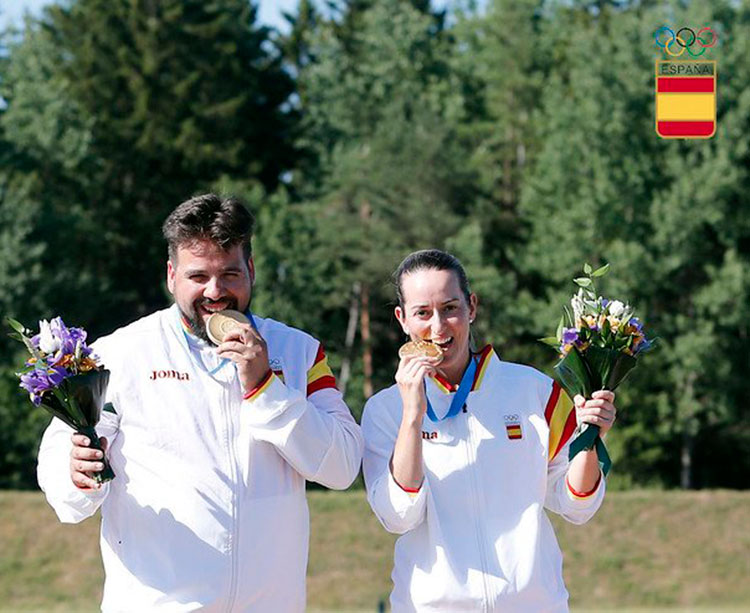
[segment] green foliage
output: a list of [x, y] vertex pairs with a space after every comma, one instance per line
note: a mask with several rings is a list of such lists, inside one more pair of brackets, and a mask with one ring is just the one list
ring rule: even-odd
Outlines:
[[[320, 318], [310, 326], [325, 340], [337, 363], [353, 356], [344, 339], [353, 300], [370, 315], [371, 346], [355, 345], [353, 352], [373, 352], [375, 365], [383, 365], [374, 375], [376, 387], [391, 384], [398, 333], [392, 318], [393, 291], [386, 281], [401, 259], [415, 249], [442, 245], [459, 227], [460, 216], [468, 214], [474, 193], [472, 174], [462, 163], [469, 153], [457, 137], [458, 123], [465, 111], [456, 76], [444, 58], [450, 54], [450, 44], [442, 29], [442, 19], [421, 5], [390, 0], [376, 3], [350, 3], [339, 19], [318, 20], [315, 29], [304, 37], [308, 61], [300, 67], [298, 81], [305, 117], [301, 148], [315, 152], [316, 165], [304, 169], [292, 180], [292, 188], [304, 196], [296, 208], [297, 224], [309, 229], [302, 238], [303, 255], [288, 251], [275, 260], [274, 267], [291, 276], [300, 258], [305, 258], [308, 278], [313, 271], [305, 296], [294, 302], [315, 303], [310, 311]], [[362, 396], [355, 388], [349, 386], [351, 403], [361, 405]]]
[[[291, 129], [293, 117], [283, 105], [292, 91], [291, 79], [281, 67], [279, 55], [268, 47], [267, 31], [254, 25], [255, 11], [247, 2], [232, 0], [214, 3], [174, 0], [159, 3], [84, 0], [48, 8], [40, 24], [29, 23], [22, 41], [12, 47], [2, 94], [9, 106], [2, 119], [3, 128], [17, 152], [16, 168], [30, 183], [20, 206], [37, 208], [31, 235], [47, 246], [41, 259], [46, 281], [37, 288], [42, 303], [67, 304], [75, 317], [85, 321], [95, 334], [165, 304], [162, 284], [164, 247], [157, 238], [165, 215], [178, 203], [228, 173], [273, 188], [293, 159], [290, 138], [283, 138]], [[96, 304], [83, 297], [97, 295]]]
[[[662, 339], [660, 352], [643, 360], [656, 365], [649, 375], [629, 384], [635, 388], [637, 403], [621, 416], [624, 454], [631, 456], [643, 455], [643, 443], [672, 449], [672, 467], [662, 471], [664, 483], [694, 485], [691, 460], [697, 434], [708, 425], [746, 419], [739, 405], [727, 400], [727, 390], [747, 389], [742, 372], [747, 367], [747, 354], [719, 331], [709, 306], [722, 294], [721, 283], [731, 277], [734, 291], [746, 296], [746, 288], [731, 263], [744, 259], [744, 265], [735, 264], [736, 271], [747, 266], [748, 251], [740, 252], [748, 236], [734, 220], [740, 210], [747, 217], [748, 199], [734, 190], [744, 182], [742, 166], [734, 165], [722, 139], [689, 142], [661, 141], [653, 137], [651, 89], [647, 86], [653, 61], [648, 55], [649, 25], [660, 21], [657, 10], [618, 12], [604, 11], [595, 19], [583, 19], [573, 11], [561, 8], [558, 19], [578, 22], [579, 36], [566, 47], [566, 57], [549, 84], [539, 123], [549, 135], [524, 191], [523, 210], [533, 228], [525, 255], [528, 268], [537, 270], [546, 281], [538, 299], [541, 320], [548, 317], [545, 306], [562, 294], [555, 284], [583, 258], [611, 261], [616, 282], [608, 284], [609, 297], [625, 297], [635, 304]], [[675, 17], [681, 23], [712, 22], [716, 19], [697, 6]], [[746, 309], [741, 298], [726, 308], [736, 316]], [[710, 483], [729, 485], [720, 471]], [[575, 281], [584, 287], [591, 281], [585, 278]], [[630, 427], [650, 423], [652, 428]], [[726, 276], [718, 271], [729, 265]], [[677, 468], [682, 457], [682, 476]]]
[[[81, 0], [48, 7], [40, 21], [27, 21], [21, 37], [10, 41], [3, 66], [0, 94], [7, 105], [0, 114], [0, 312], [25, 321], [56, 315], [86, 327], [94, 338], [167, 303], [163, 285], [165, 247], [159, 235], [162, 221], [175, 205], [227, 174], [272, 190], [279, 182], [281, 172], [294, 164], [294, 115], [286, 103], [294, 87], [264, 29], [255, 25], [255, 9], [244, 0], [144, 2]], [[8, 394], [4, 410], [18, 416], [29, 408]], [[29, 448], [27, 461], [33, 461], [34, 450]]]
[[[311, 332], [323, 341], [336, 374], [348, 368], [347, 400], [359, 415], [368, 378], [376, 390], [393, 382], [400, 331], [393, 320], [390, 275], [403, 257], [417, 248], [444, 247], [461, 257], [479, 301], [479, 316], [472, 329], [476, 345], [492, 342], [502, 357], [551, 370], [555, 354], [536, 340], [553, 326], [572, 291], [569, 281], [586, 261], [580, 284], [632, 304], [661, 343], [618, 391], [619, 420], [608, 439], [614, 462], [613, 483], [748, 487], [749, 388], [750, 254], [750, 7], [749, 3], [555, 2], [492, 0], [483, 11], [457, 11], [453, 20], [424, 0], [344, 0], [323, 5], [301, 0], [285, 35], [257, 26], [254, 5], [243, 0], [163, 0], [74, 0], [50, 7], [18, 35], [0, 40], [0, 305], [0, 313], [28, 323], [57, 314], [99, 335], [166, 304], [160, 226], [168, 211], [191, 194], [212, 189], [244, 195], [257, 215], [255, 310]], [[718, 33], [718, 133], [709, 141], [664, 141], [654, 135], [654, 29], [662, 24], [710, 24]], [[0, 485], [31, 486], [36, 442], [44, 416], [30, 410], [11, 374], [15, 349], [3, 335], [0, 386]], [[375, 372], [367, 373], [363, 356], [371, 356]]]
[[[25, 391], [18, 387], [18, 380], [12, 369], [5, 367], [0, 373], [0, 468], [0, 489], [10, 488], [14, 489], [25, 488], [35, 482], [36, 465], [35, 458], [42, 432], [51, 419], [45, 411], [33, 407]], [[22, 363], [24, 358], [17, 352], [11, 354], [18, 359], [18, 363]]]

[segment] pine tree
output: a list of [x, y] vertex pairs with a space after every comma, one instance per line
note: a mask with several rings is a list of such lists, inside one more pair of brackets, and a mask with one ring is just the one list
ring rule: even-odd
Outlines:
[[[93, 339], [168, 303], [163, 281], [166, 250], [160, 235], [161, 223], [174, 206], [195, 193], [207, 190], [222, 177], [230, 176], [269, 190], [279, 184], [281, 174], [296, 163], [292, 136], [297, 114], [286, 105], [294, 85], [269, 39], [267, 29], [255, 25], [255, 8], [244, 0], [136, 2], [124, 0], [81, 0], [48, 7], [39, 21], [31, 20], [3, 58], [2, 95], [7, 105], [0, 115], [0, 155], [10, 163], [0, 171], [0, 196], [3, 245], [0, 249], [0, 288], [4, 289], [3, 306], [29, 325], [41, 317], [62, 316], [68, 323], [85, 326]], [[21, 396], [12, 412], [27, 409]], [[3, 367], [15, 356], [6, 355]]]
[[[9, 106], [4, 118], [7, 134], [39, 174], [38, 197], [42, 210], [37, 232], [51, 240], [49, 253], [60, 278], [47, 286], [60, 303], [77, 305], [77, 315], [96, 331], [136, 317], [165, 304], [162, 280], [165, 251], [159, 236], [161, 223], [173, 206], [226, 175], [252, 179], [269, 189], [277, 185], [282, 171], [294, 164], [291, 136], [292, 118], [283, 107], [292, 90], [292, 81], [281, 67], [279, 54], [267, 49], [267, 30], [254, 25], [255, 8], [241, 0], [210, 3], [169, 0], [161, 3], [89, 0], [80, 0], [68, 6], [52, 5], [39, 25], [29, 30], [25, 41], [11, 53], [7, 84]], [[64, 237], [51, 230], [66, 225], [72, 233]], [[98, 296], [96, 303], [80, 296]]]
[[[651, 482], [694, 488], [698, 471], [705, 486], [727, 483], [727, 474], [721, 465], [708, 466], [706, 449], [715, 445], [707, 433], [737, 422], [736, 399], [747, 392], [735, 364], [747, 364], [747, 353], [735, 342], [739, 329], [726, 322], [738, 322], [746, 311], [733, 292], [746, 297], [742, 245], [748, 203], [741, 190], [746, 180], [743, 167], [735, 163], [736, 147], [719, 120], [720, 132], [713, 141], [662, 141], [653, 134], [653, 56], [648, 54], [654, 24], [664, 21], [658, 10], [616, 12], [606, 8], [594, 15], [564, 7], [557, 18], [576, 21], [580, 34], [567, 47], [544, 92], [545, 106], [540, 125], [547, 139], [523, 192], [523, 210], [533, 230], [525, 254], [527, 267], [543, 278], [529, 312], [537, 329], [554, 321], [560, 304], [571, 294], [572, 284], [559, 284], [574, 275], [584, 261], [612, 263], [613, 273], [604, 291], [633, 301], [660, 337], [659, 350], [643, 359], [652, 366], [637, 370], [618, 395], [624, 410], [610, 439], [622, 481]], [[717, 6], [713, 15], [698, 7], [676, 14], [679, 23], [713, 22], [727, 7]], [[697, 471], [695, 458], [701, 457], [705, 464]]]
[[[460, 167], [465, 153], [455, 138], [455, 123], [463, 112], [462, 99], [445, 56], [451, 51], [440, 29], [440, 18], [396, 0], [389, 0], [364, 7], [358, 6], [343, 18], [320, 29], [311, 51], [316, 59], [300, 75], [300, 89], [306, 93], [306, 145], [317, 152], [320, 174], [318, 196], [308, 205], [314, 207], [319, 221], [318, 239], [334, 257], [333, 277], [340, 311], [358, 314], [365, 397], [392, 378], [388, 368], [376, 379], [372, 364], [394, 365], [394, 346], [398, 337], [392, 325], [390, 309], [392, 290], [384, 283], [400, 259], [416, 248], [444, 245], [445, 239], [456, 230], [458, 217], [467, 210], [473, 196], [468, 173]], [[351, 304], [352, 291], [358, 293], [357, 309]]]

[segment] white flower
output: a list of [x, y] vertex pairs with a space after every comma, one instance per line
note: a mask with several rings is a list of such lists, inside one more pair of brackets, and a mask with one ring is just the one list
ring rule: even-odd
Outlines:
[[584, 307], [583, 290], [579, 288], [578, 294], [573, 296], [571, 301], [571, 305], [573, 310], [573, 314], [574, 322], [579, 320], [582, 316], [584, 311]]
[[616, 300], [609, 303], [608, 308], [610, 314], [616, 317], [620, 317], [623, 313], [625, 311], [626, 305], [620, 301]]
[[61, 346], [61, 340], [54, 335], [48, 321], [43, 320], [39, 322], [40, 327], [39, 342], [39, 348], [43, 353], [52, 354], [59, 350]]

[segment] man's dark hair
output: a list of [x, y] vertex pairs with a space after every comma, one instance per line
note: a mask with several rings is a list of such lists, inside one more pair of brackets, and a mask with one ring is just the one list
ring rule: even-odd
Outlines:
[[168, 244], [169, 259], [174, 261], [179, 247], [201, 240], [209, 240], [227, 252], [236, 245], [241, 243], [246, 260], [252, 253], [251, 240], [255, 222], [255, 218], [244, 203], [236, 197], [222, 198], [215, 194], [208, 193], [194, 197], [180, 204], [166, 219], [162, 228], [164, 237]]
[[446, 252], [436, 249], [429, 249], [411, 253], [401, 263], [393, 275], [393, 280], [399, 307], [404, 308], [404, 301], [402, 283], [403, 275], [422, 270], [450, 270], [456, 275], [461, 291], [469, 304], [471, 291], [466, 273], [460, 261], [454, 256]]

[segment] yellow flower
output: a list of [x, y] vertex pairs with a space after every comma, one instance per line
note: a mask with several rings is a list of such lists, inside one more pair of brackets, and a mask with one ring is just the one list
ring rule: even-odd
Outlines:
[[63, 367], [67, 367], [72, 363], [74, 358], [73, 354], [66, 354], [55, 363], [56, 366]]
[[81, 360], [79, 368], [81, 372], [87, 372], [96, 369], [96, 362], [89, 357], [85, 357]]

